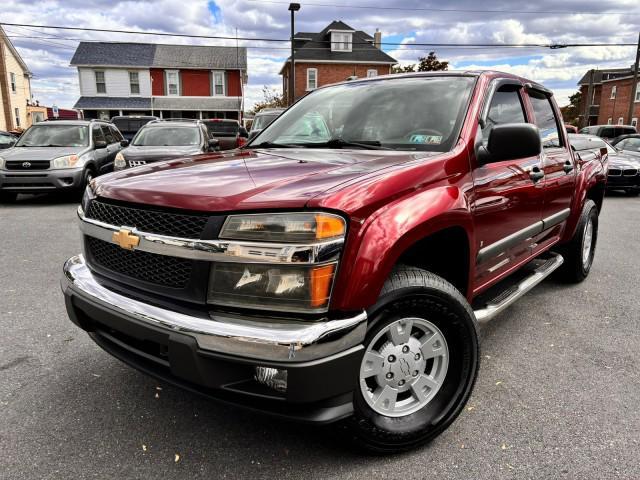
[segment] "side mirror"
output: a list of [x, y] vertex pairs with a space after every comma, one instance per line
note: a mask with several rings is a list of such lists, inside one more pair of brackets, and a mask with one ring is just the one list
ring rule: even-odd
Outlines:
[[129, 141], [125, 139], [124, 139], [120, 141], [120, 145], [123, 147], [125, 147], [129, 146]]
[[218, 139], [210, 138], [209, 141], [209, 145], [208, 150], [211, 152], [219, 151], [220, 149], [220, 143]]
[[107, 143], [106, 140], [98, 140], [94, 142], [94, 145], [97, 150], [98, 149], [106, 148], [107, 147]]
[[535, 125], [526, 123], [515, 123], [513, 124], [503, 124], [493, 126], [490, 131], [488, 141], [486, 147], [481, 145], [476, 152], [478, 159], [481, 164], [531, 157], [539, 155], [542, 150], [541, 140], [538, 128]]
[[259, 134], [262, 130], [263, 129], [258, 129], [250, 131], [248, 136], [248, 140], [251, 140]]

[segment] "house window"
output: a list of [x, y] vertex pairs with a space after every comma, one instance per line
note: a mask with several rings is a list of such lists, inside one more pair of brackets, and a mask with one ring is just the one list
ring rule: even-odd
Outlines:
[[341, 33], [333, 32], [331, 35], [331, 51], [339, 51], [352, 52], [352, 33]]
[[635, 127], [637, 127], [638, 123], [638, 119], [636, 118], [632, 118], [631, 125]]
[[307, 90], [313, 90], [317, 88], [317, 69], [315, 68], [308, 68], [307, 71]]
[[11, 72], [10, 75], [10, 79], [11, 89], [12, 93], [16, 93], [17, 91], [16, 78], [15, 73]]
[[367, 76], [368, 78], [375, 77], [379, 74], [378, 73], [377, 69], [368, 69], [367, 72]]
[[20, 128], [21, 126], [20, 117], [20, 113], [19, 108], [16, 107], [15, 110], [15, 122], [16, 128]]
[[616, 99], [617, 88], [618, 87], [614, 85], [612, 88], [611, 92], [610, 99]]
[[106, 90], [105, 73], [104, 71], [95, 71], [96, 92], [99, 94], [106, 94]]
[[166, 70], [167, 86], [167, 95], [175, 96], [179, 95], [179, 72], [175, 70]]
[[618, 125], [623, 125], [624, 121], [623, 117], [619, 117], [618, 120]]
[[607, 125], [612, 125], [612, 119], [610, 116], [607, 120]]
[[635, 102], [640, 102], [640, 82], [638, 82], [637, 86], [636, 84]]
[[594, 88], [592, 92], [592, 96], [591, 103], [592, 106], [595, 106], [596, 89]]
[[225, 95], [225, 73], [221, 71], [213, 71], [213, 96]]
[[130, 92], [133, 95], [138, 95], [140, 94], [139, 73], [137, 72], [129, 72]]

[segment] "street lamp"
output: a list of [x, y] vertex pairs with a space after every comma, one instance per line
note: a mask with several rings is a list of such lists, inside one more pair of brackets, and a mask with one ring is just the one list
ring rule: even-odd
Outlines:
[[293, 104], [295, 100], [295, 61], [294, 38], [294, 13], [300, 10], [300, 3], [290, 3], [288, 9], [291, 13], [291, 63], [289, 79], [289, 105]]

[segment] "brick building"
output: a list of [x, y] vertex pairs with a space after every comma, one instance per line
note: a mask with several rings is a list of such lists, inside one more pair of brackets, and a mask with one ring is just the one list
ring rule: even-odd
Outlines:
[[[633, 115], [628, 119], [629, 100], [632, 94], [633, 76], [633, 66], [628, 68], [601, 70], [589, 70], [578, 83], [581, 94], [580, 115], [580, 126], [609, 124], [632, 125], [637, 127], [640, 116], [640, 81], [635, 92]], [[585, 116], [587, 105], [589, 113]], [[591, 88], [591, 94], [588, 93]]]
[[81, 96], [73, 108], [81, 110], [85, 118], [95, 118], [108, 119], [117, 115], [155, 115], [165, 118], [227, 118], [240, 119], [243, 108], [243, 92], [247, 79], [247, 61], [246, 48], [151, 44], [115, 42], [80, 42], [70, 64], [77, 68]]
[[[381, 32], [376, 32], [374, 37], [364, 32], [355, 30], [341, 21], [334, 21], [318, 33], [299, 32], [294, 35], [295, 59], [295, 83], [294, 94], [296, 99], [321, 86], [345, 80], [352, 76], [361, 77], [369, 77], [391, 73], [391, 67], [398, 62], [381, 50]], [[287, 58], [280, 72], [283, 77], [283, 92], [285, 98], [289, 98], [291, 59]]]

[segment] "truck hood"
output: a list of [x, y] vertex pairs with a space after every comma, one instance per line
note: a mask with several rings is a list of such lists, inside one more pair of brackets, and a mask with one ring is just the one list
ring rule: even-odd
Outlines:
[[14, 147], [2, 152], [2, 157], [6, 160], [25, 160], [52, 160], [58, 157], [73, 154], [79, 154], [89, 149], [87, 146], [81, 146], [79, 147]]
[[207, 154], [156, 163], [99, 177], [95, 180], [97, 196], [129, 202], [203, 211], [224, 211], [278, 208], [302, 208], [313, 197], [352, 179], [405, 162], [436, 155], [429, 152], [412, 153], [377, 150], [272, 149], [268, 150], [248, 150], [226, 154]]

